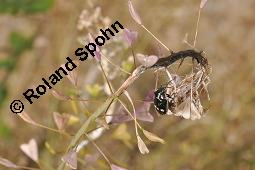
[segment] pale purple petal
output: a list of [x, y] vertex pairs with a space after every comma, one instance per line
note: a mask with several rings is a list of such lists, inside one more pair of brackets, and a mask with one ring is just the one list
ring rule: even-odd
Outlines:
[[[150, 105], [152, 104], [145, 102], [143, 104], [137, 107], [136, 112], [136, 116], [138, 120], [149, 122], [153, 122], [154, 121], [154, 117], [149, 113]], [[112, 115], [112, 119], [110, 123], [121, 123], [133, 120], [132, 118], [122, 106], [120, 106], [117, 110], [117, 114]], [[130, 113], [133, 115], [134, 115], [134, 113]]]
[[132, 118], [130, 116], [122, 106], [121, 106], [116, 110], [116, 114], [112, 115], [112, 120], [110, 122], [111, 124], [120, 123], [126, 122], [132, 120]]
[[[95, 56], [95, 58], [97, 61], [98, 62], [102, 61], [101, 60], [101, 54], [100, 49], [98, 45], [96, 45], [96, 51], [94, 52]], [[94, 42], [94, 38], [92, 34], [90, 33], [88, 34], [89, 40], [89, 42]]]
[[141, 54], [137, 54], [136, 56], [138, 60], [143, 66], [148, 67], [149, 67], [153, 65], [157, 62], [159, 58], [157, 56], [153, 55], [148, 56]]
[[20, 149], [30, 158], [34, 161], [37, 162], [38, 162], [38, 147], [35, 139], [31, 139], [27, 144], [24, 144], [20, 145]]
[[6, 167], [11, 168], [17, 168], [19, 167], [10, 161], [4, 158], [1, 158], [0, 156], [0, 164]]
[[151, 105], [150, 103], [146, 103], [145, 101], [145, 103], [141, 105], [141, 106], [137, 108], [136, 112], [136, 116], [138, 120], [149, 122], [153, 122], [154, 121], [154, 117], [152, 115], [149, 111]]
[[127, 42], [129, 46], [131, 46], [137, 38], [138, 34], [137, 32], [133, 31], [131, 31], [125, 28], [123, 33], [123, 37], [126, 42]]
[[158, 60], [159, 59], [158, 56], [152, 55], [148, 56], [146, 59], [145, 66], [148, 67], [149, 67], [155, 64]]
[[100, 156], [98, 153], [96, 153], [92, 155], [90, 154], [86, 154], [84, 160], [85, 158], [86, 164], [92, 165], [95, 164]]
[[98, 46], [97, 49], [95, 52], [95, 58], [97, 61], [98, 62], [102, 61], [101, 60], [101, 53], [98, 49]]
[[66, 165], [72, 169], [77, 169], [77, 153], [73, 150], [69, 151], [66, 155], [63, 156], [61, 160], [66, 163]]
[[144, 99], [145, 102], [153, 103], [154, 101], [155, 96], [154, 91], [154, 89], [151, 90], [150, 89]]
[[208, 0], [201, 0], [200, 6], [201, 10], [205, 5], [207, 1]]
[[53, 117], [54, 121], [58, 128], [58, 129], [63, 130], [66, 126], [69, 119], [69, 118], [66, 114], [62, 114], [62, 115], [57, 112], [53, 112]]

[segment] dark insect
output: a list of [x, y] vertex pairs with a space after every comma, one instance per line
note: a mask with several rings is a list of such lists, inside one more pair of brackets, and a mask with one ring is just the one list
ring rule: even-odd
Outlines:
[[155, 94], [154, 103], [155, 108], [159, 113], [163, 115], [167, 113], [168, 109], [168, 102], [166, 98], [166, 87], [161, 87], [155, 91], [154, 94]]
[[169, 111], [174, 112], [176, 107], [176, 93], [170, 93], [168, 89], [167, 91], [167, 87], [161, 87], [155, 91], [154, 94], [155, 94], [154, 103], [155, 108], [159, 113], [163, 115], [167, 113]]

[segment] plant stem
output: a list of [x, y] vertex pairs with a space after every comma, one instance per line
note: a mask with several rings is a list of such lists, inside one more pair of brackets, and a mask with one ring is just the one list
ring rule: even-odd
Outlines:
[[197, 38], [198, 32], [198, 28], [200, 20], [201, 10], [201, 8], [199, 8], [198, 16], [196, 26], [195, 36], [194, 37], [193, 48], [195, 48]]
[[171, 52], [172, 51], [174, 51], [170, 49], [157, 38], [156, 36], [143, 25], [141, 23], [142, 28], [144, 29], [156, 40], [166, 49]]

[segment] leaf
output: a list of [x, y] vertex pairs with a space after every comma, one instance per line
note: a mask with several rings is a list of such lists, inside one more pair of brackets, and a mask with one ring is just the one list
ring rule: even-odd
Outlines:
[[19, 167], [10, 161], [4, 158], [0, 157], [0, 164], [6, 167], [11, 168], [19, 168]]
[[159, 58], [157, 56], [153, 55], [148, 56], [141, 54], [137, 54], [136, 57], [141, 64], [146, 67], [149, 67], [153, 65], [157, 62]]
[[26, 122], [33, 125], [38, 125], [38, 123], [37, 123], [33, 120], [32, 119], [24, 110], [23, 112], [22, 112], [19, 114], [18, 115]]
[[71, 168], [72, 169], [77, 169], [77, 153], [73, 150], [69, 151], [66, 155], [63, 156], [61, 160], [67, 164], [67, 166]]
[[207, 1], [208, 0], [201, 0], [200, 6], [201, 10], [205, 5]]
[[37, 162], [38, 162], [38, 149], [37, 144], [35, 140], [36, 139], [30, 139], [30, 141], [26, 144], [24, 144], [20, 145], [20, 149], [30, 158], [34, 161]]
[[114, 164], [112, 164], [110, 165], [111, 169], [112, 170], [128, 170], [125, 168], [121, 167]]
[[58, 129], [63, 130], [66, 126], [68, 122], [69, 118], [70, 117], [65, 114], [62, 115], [57, 112], [53, 112], [53, 115], [54, 121], [56, 124], [58, 128]]
[[136, 11], [135, 10], [132, 4], [131, 0], [129, 0], [128, 3], [129, 11], [131, 15], [135, 22], [137, 22], [140, 26], [142, 23], [140, 17]]
[[137, 136], [138, 146], [139, 149], [142, 154], [146, 154], [150, 152], [149, 151], [147, 147], [143, 141], [140, 137], [141, 136]]
[[154, 142], [158, 142], [163, 144], [166, 142], [164, 140], [152, 133], [148, 131], [144, 130], [143, 131], [144, 135], [150, 140]]

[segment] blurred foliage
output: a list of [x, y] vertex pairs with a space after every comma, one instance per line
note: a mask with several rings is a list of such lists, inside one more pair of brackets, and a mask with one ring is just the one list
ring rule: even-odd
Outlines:
[[133, 61], [127, 60], [123, 61], [123, 63], [122, 61], [121, 66], [125, 71], [130, 72], [132, 71], [133, 67]]
[[98, 84], [95, 84], [91, 85], [86, 85], [85, 87], [86, 91], [91, 95], [89, 96], [95, 97], [99, 96], [100, 93], [102, 89], [100, 85]]
[[32, 47], [33, 39], [33, 37], [31, 37], [27, 38], [22, 35], [22, 34], [15, 32], [13, 32], [10, 36], [10, 41], [12, 48], [13, 56], [18, 56], [22, 54], [22, 52], [23, 52], [28, 49]]
[[13, 62], [9, 59], [4, 59], [0, 61], [0, 69], [4, 69], [9, 70], [13, 67]]
[[0, 137], [3, 138], [8, 139], [12, 137], [12, 132], [10, 128], [5, 124], [5, 121], [4, 123], [1, 119], [0, 122]]
[[53, 4], [54, 2], [54, 0], [1, 0], [0, 5], [0, 13], [8, 13], [15, 14], [21, 12], [28, 14], [32, 14], [34, 13], [47, 11]]
[[19, 60], [19, 58], [22, 54], [24, 52], [29, 49], [31, 49], [33, 43], [34, 37], [30, 37], [28, 38], [24, 36], [20, 33], [16, 32], [12, 32], [10, 35], [9, 39], [11, 47], [10, 51], [11, 49], [10, 57], [0, 60], [0, 69], [3, 69], [7, 71], [7, 73], [4, 79], [1, 80], [0, 85], [1, 83], [0, 90], [0, 107], [4, 100], [7, 94], [7, 88], [5, 84], [5, 79], [7, 78], [8, 74], [10, 74]]
[[3, 103], [5, 98], [7, 95], [7, 90], [6, 86], [2, 85], [0, 87], [0, 108], [2, 104]]
[[17, 32], [12, 32], [10, 35], [11, 53], [9, 58], [1, 60], [0, 63], [0, 68], [6, 69], [10, 71], [11, 70], [14, 68], [18, 58], [23, 52], [31, 48], [32, 47], [33, 39], [35, 38], [31, 37], [28, 38]]

